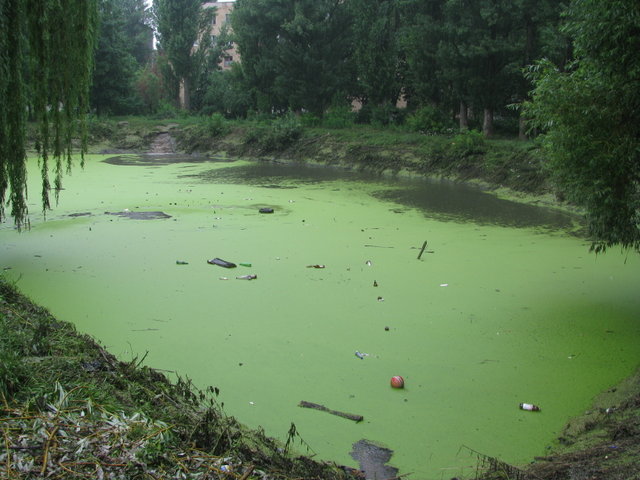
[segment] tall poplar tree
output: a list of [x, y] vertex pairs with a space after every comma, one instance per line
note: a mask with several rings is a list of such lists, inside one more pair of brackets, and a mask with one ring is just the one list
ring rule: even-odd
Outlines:
[[357, 89], [356, 94], [363, 104], [370, 103], [375, 105], [396, 104], [402, 90], [403, 65], [404, 61], [400, 46], [399, 31], [401, 27], [400, 8], [398, 0], [386, 0], [375, 2], [368, 0], [350, 0], [348, 3], [352, 11], [353, 25], [353, 48], [351, 54], [351, 59], [355, 66], [357, 78]]
[[28, 111], [38, 123], [37, 148], [40, 158], [42, 181], [41, 197], [43, 210], [50, 208], [50, 166], [54, 173], [54, 188], [56, 196], [62, 187], [62, 178], [65, 168], [71, 169], [72, 139], [77, 131], [77, 120], [80, 120], [80, 133], [83, 139], [81, 153], [86, 150], [83, 119], [88, 107], [88, 93], [93, 63], [96, 17], [96, 0], [0, 0], [0, 221], [5, 219], [5, 204], [11, 205], [11, 214], [18, 229], [28, 226], [26, 175], [26, 146], [25, 133]]
[[304, 109], [321, 116], [337, 95], [344, 94], [350, 79], [348, 60], [351, 48], [349, 11], [344, 0], [237, 0], [232, 18], [234, 37], [239, 49], [243, 74], [260, 111], [267, 111], [292, 109], [298, 111]]
[[181, 106], [186, 110], [190, 110], [190, 101], [191, 85], [197, 67], [195, 46], [199, 36], [207, 33], [208, 27], [204, 13], [211, 15], [213, 9], [206, 9], [210, 12], [203, 12], [201, 8], [202, 2], [198, 0], [153, 0], [153, 14], [156, 28], [159, 50], [164, 51], [167, 56], [174, 74], [181, 84], [182, 88], [182, 99]]

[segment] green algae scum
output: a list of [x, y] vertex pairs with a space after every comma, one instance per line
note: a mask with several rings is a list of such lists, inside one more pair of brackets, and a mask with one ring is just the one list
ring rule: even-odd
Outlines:
[[[636, 370], [640, 349], [639, 255], [612, 250], [599, 257], [588, 253], [588, 243], [570, 235], [574, 219], [560, 213], [504, 201], [470, 188], [443, 182], [391, 179], [320, 168], [178, 158], [147, 158], [91, 156], [86, 167], [66, 179], [59, 205], [43, 221], [33, 198], [31, 230], [20, 233], [5, 224], [0, 232], [0, 262], [6, 279], [57, 316], [98, 339], [112, 353], [124, 360], [146, 355], [146, 365], [190, 377], [199, 387], [218, 386], [225, 411], [250, 427], [262, 426], [269, 435], [285, 440], [292, 422], [315, 458], [358, 467], [357, 445], [375, 445], [392, 453], [387, 466], [417, 479], [446, 479], [472, 473], [476, 465], [472, 450], [518, 465], [546, 452], [568, 418], [583, 412], [594, 396]], [[364, 417], [359, 423], [324, 411], [298, 407], [304, 401]], [[228, 269], [206, 262], [217, 257], [238, 265]], [[392, 389], [389, 379], [403, 376], [404, 389]], [[539, 412], [520, 409], [522, 402], [541, 407]], [[30, 163], [30, 179], [38, 179], [36, 161]]]

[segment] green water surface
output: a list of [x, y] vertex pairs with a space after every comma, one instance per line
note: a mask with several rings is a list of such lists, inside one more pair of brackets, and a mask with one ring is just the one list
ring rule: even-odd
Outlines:
[[[348, 452], [360, 438], [381, 443], [395, 451], [390, 463], [415, 479], [445, 479], [474, 472], [474, 459], [464, 446], [518, 465], [544, 453], [568, 418], [587, 409], [592, 397], [633, 372], [640, 357], [639, 255], [611, 250], [600, 257], [588, 253], [588, 243], [564, 233], [572, 220], [560, 214], [502, 201], [478, 191], [442, 182], [394, 181], [325, 169], [258, 165], [247, 162], [103, 162], [104, 156], [91, 156], [84, 170], [77, 169], [66, 181], [59, 203], [43, 222], [37, 196], [31, 197], [32, 230], [18, 233], [5, 223], [0, 231], [0, 268], [26, 295], [93, 336], [124, 361], [146, 353], [147, 365], [189, 376], [201, 387], [218, 386], [225, 411], [251, 427], [263, 426], [267, 434], [284, 440], [292, 422], [318, 457], [357, 467]], [[361, 423], [297, 406], [301, 399], [365, 417]], [[172, 218], [138, 221], [104, 212], [163, 211]], [[215, 257], [253, 265], [229, 270], [205, 263]], [[397, 391], [388, 385], [392, 375], [403, 375], [407, 388]], [[37, 164], [30, 164], [31, 192], [39, 192]], [[541, 406], [540, 414], [518, 410], [521, 401]], [[431, 252], [416, 258], [425, 239]], [[249, 273], [259, 276], [251, 282], [234, 278]], [[262, 206], [275, 208], [272, 215], [258, 213]], [[355, 351], [369, 354], [360, 360]]]

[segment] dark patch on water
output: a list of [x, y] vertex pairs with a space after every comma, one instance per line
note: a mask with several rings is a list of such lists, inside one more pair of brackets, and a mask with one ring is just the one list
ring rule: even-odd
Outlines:
[[560, 230], [568, 230], [574, 227], [577, 217], [561, 212], [546, 208], [504, 200], [490, 194], [483, 192], [480, 188], [458, 184], [454, 182], [443, 180], [429, 180], [424, 182], [416, 181], [409, 181], [402, 184], [403, 188], [386, 189], [376, 191], [371, 195], [382, 200], [390, 201], [421, 210], [426, 217], [444, 221], [468, 221], [480, 224], [492, 224], [510, 227], [542, 227]]
[[293, 189], [298, 188], [297, 186], [293, 185], [285, 185], [271, 184], [269, 185], [258, 185], [262, 188], [271, 189]]
[[366, 480], [379, 480], [396, 478], [399, 470], [386, 464], [392, 458], [393, 451], [387, 448], [365, 439], [363, 439], [353, 444], [353, 449], [350, 453], [350, 456], [359, 463], [360, 469], [364, 472]]
[[378, 184], [380, 188], [370, 194], [376, 198], [402, 206], [392, 209], [397, 213], [402, 213], [414, 208], [423, 212], [426, 217], [442, 221], [473, 222], [480, 224], [499, 225], [509, 227], [541, 227], [554, 230], [572, 230], [578, 217], [547, 208], [504, 200], [483, 191], [476, 186], [460, 184], [449, 180], [394, 178], [383, 177], [374, 173], [312, 165], [267, 163], [266, 162], [207, 171], [195, 176], [206, 182], [251, 185], [264, 188], [293, 188], [336, 181], [353, 181], [355, 187], [357, 182]]
[[[287, 164], [272, 162], [256, 162], [251, 164], [212, 169], [195, 175], [184, 175], [184, 177], [194, 177], [209, 183], [252, 185], [260, 188], [277, 189], [290, 189], [336, 181], [353, 181], [356, 189], [358, 183], [372, 183], [381, 187], [371, 193], [373, 197], [401, 205], [393, 210], [400, 213], [413, 208], [420, 210], [427, 217], [442, 221], [471, 222], [483, 225], [495, 225], [520, 228], [541, 227], [546, 229], [568, 231], [575, 229], [579, 217], [547, 208], [504, 200], [483, 191], [479, 188], [446, 180], [394, 178], [383, 177], [371, 172], [334, 168], [323, 165]], [[134, 155], [112, 157], [104, 161], [116, 165], [149, 165], [158, 166], [175, 163], [219, 162], [233, 163], [234, 159], [223, 157], [203, 157], [184, 155]]]
[[141, 155], [120, 155], [108, 158], [102, 161], [111, 165], [125, 166], [158, 166], [181, 163], [202, 163], [207, 162], [228, 163], [232, 163], [236, 160], [223, 157], [213, 157], [198, 155], [155, 154], [143, 154]]
[[147, 220], [164, 219], [171, 218], [171, 216], [163, 212], [159, 211], [138, 211], [134, 212], [130, 211], [124, 211], [122, 212], [105, 212], [105, 214], [110, 215], [118, 216], [138, 220]]
[[79, 213], [74, 213], [67, 215], [70, 217], [76, 217], [87, 216], [91, 216], [91, 213], [89, 212], [77, 212]]

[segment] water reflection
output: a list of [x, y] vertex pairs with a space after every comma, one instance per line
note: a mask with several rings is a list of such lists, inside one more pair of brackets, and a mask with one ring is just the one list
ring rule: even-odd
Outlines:
[[[202, 181], [213, 183], [250, 185], [263, 188], [283, 189], [309, 185], [349, 181], [349, 189], [363, 183], [373, 188], [371, 195], [379, 199], [396, 203], [407, 208], [414, 208], [423, 212], [426, 217], [444, 221], [470, 222], [511, 227], [533, 227], [554, 230], [573, 230], [578, 222], [578, 217], [546, 208], [503, 200], [476, 187], [446, 180], [415, 178], [389, 178], [370, 172], [315, 165], [267, 162], [233, 165], [234, 160], [224, 157], [203, 157], [184, 155], [142, 155], [138, 156], [120, 156], [108, 158], [105, 162], [115, 165], [151, 165], [158, 166], [176, 163], [200, 163], [204, 162], [229, 163], [228, 167], [212, 169], [193, 175]], [[403, 209], [397, 209], [397, 213], [402, 213]]]
[[372, 193], [376, 198], [393, 202], [406, 207], [419, 209], [428, 217], [446, 221], [470, 221], [481, 224], [490, 224], [514, 227], [537, 227], [562, 230], [572, 229], [577, 221], [577, 217], [550, 209], [503, 200], [484, 192], [476, 187], [445, 180], [428, 179], [386, 178], [373, 173], [318, 166], [291, 164], [255, 163], [254, 164], [211, 170], [200, 175], [200, 178], [210, 182], [247, 184], [265, 188], [293, 188], [297, 185], [305, 185], [341, 181], [374, 183], [376, 187]]

